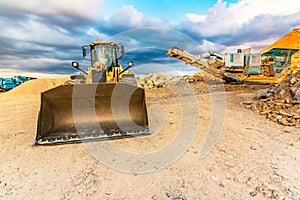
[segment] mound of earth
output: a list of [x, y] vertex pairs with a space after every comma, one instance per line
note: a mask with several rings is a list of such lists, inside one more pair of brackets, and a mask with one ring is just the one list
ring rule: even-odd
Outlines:
[[263, 52], [268, 50], [272, 48], [289, 48], [300, 49], [300, 28], [296, 28], [292, 31], [288, 33], [283, 37], [278, 40], [271, 45], [266, 47], [262, 50]]
[[49, 79], [44, 78], [40, 78], [40, 79], [31, 80], [22, 84], [15, 88], [3, 94], [2, 96], [8, 97], [11, 96], [18, 96], [23, 95], [21, 96], [32, 95], [38, 95], [42, 92], [50, 89], [57, 86], [64, 84], [69, 78]]
[[[265, 52], [273, 48], [279, 48], [296, 49], [300, 49], [300, 28], [296, 28], [292, 31], [288, 33], [283, 37], [278, 40], [271, 45], [268, 46], [264, 48], [261, 52]], [[292, 65], [300, 65], [300, 58], [299, 60], [300, 55], [300, 51], [297, 51], [292, 57]]]

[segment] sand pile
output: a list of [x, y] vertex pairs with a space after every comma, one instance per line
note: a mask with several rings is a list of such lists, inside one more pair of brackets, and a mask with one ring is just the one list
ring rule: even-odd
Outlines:
[[[271, 45], [264, 48], [261, 52], [265, 52], [273, 48], [285, 48], [300, 49], [300, 28], [295, 28], [295, 29], [287, 34]], [[300, 51], [297, 51], [292, 57], [292, 65], [300, 65]]]
[[266, 116], [268, 119], [286, 126], [300, 126], [300, 70], [294, 74], [289, 76], [286, 80], [279, 84], [273, 85], [266, 89], [259, 90], [256, 96], [256, 101], [244, 102], [245, 107]]
[[34, 95], [40, 95], [41, 92], [45, 91], [57, 86], [64, 84], [69, 78], [49, 79], [42, 78], [38, 79], [37, 79], [26, 82], [11, 90], [2, 95], [2, 96], [9, 97], [7, 96]]
[[262, 50], [262, 52], [266, 51], [272, 48], [289, 48], [300, 49], [300, 28], [296, 28], [292, 31], [288, 33], [283, 37], [281, 38], [271, 45], [266, 47]]

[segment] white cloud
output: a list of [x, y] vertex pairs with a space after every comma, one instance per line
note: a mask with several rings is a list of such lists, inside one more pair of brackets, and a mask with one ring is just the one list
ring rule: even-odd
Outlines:
[[116, 12], [109, 20], [110, 24], [112, 24], [112, 27], [120, 27], [133, 28], [148, 27], [169, 26], [165, 24], [163, 26], [162, 23], [160, 19], [155, 18], [151, 17], [147, 17], [141, 12], [135, 9], [133, 5], [122, 5]]
[[195, 22], [193, 23], [204, 22], [206, 19], [206, 15], [199, 15], [191, 13], [187, 13], [189, 14], [186, 14], [187, 19], [190, 21]]
[[38, 43], [56, 45], [54, 44], [63, 45], [68, 45], [77, 44], [81, 42], [83, 43], [85, 42], [84, 37], [75, 37], [67, 30], [61, 27], [54, 25], [49, 24], [45, 24], [37, 20], [35, 16], [26, 20], [22, 21], [22, 23], [16, 24], [18, 23], [13, 23], [8, 19], [0, 19], [0, 25], [5, 28], [0, 31], [0, 37], [9, 38], [15, 40], [19, 40], [27, 42], [34, 42]]
[[178, 30], [186, 33], [199, 41], [203, 41], [199, 48], [204, 50], [206, 49], [223, 53], [228, 52], [234, 52], [239, 48], [252, 48], [254, 52], [260, 51], [263, 48], [273, 43], [294, 27], [300, 26], [300, 1], [288, 0], [241, 0], [236, 3], [229, 4], [225, 1], [219, 0], [213, 7], [209, 9], [206, 15], [200, 15], [196, 13], [190, 13], [186, 14], [186, 19], [179, 23], [177, 27]]
[[110, 20], [114, 25], [124, 27], [138, 27], [142, 26], [143, 14], [143, 13], [138, 11], [131, 5], [122, 5], [120, 9], [112, 16]]
[[99, 32], [100, 31], [95, 30], [95, 28], [91, 27], [93, 28], [89, 28], [86, 33], [88, 36], [91, 36], [95, 38], [96, 39], [101, 40], [105, 40], [109, 37], [108, 36], [104, 34]]
[[13, 77], [18, 75], [21, 76], [31, 77], [40, 78], [52, 78], [50, 79], [57, 78], [65, 78], [70, 76], [62, 74], [48, 73], [41, 73], [29, 71], [18, 70], [12, 69], [1, 69], [0, 73], [0, 77], [4, 77], [8, 78]]
[[159, 64], [155, 63], [149, 64], [145, 64], [139, 65], [139, 66], [132, 69], [136, 76], [152, 74], [164, 74], [171, 77], [175, 76], [179, 76], [190, 75], [194, 74], [200, 71], [202, 71], [201, 70], [191, 65], [186, 65], [179, 61], [178, 63], [174, 64]]
[[284, 17], [299, 13], [300, 11], [300, 1], [290, 0], [241, 0], [236, 3], [227, 5], [227, 2], [219, 0], [212, 8], [210, 8], [206, 16], [194, 14], [190, 13], [186, 16], [188, 21], [192, 24], [190, 29], [194, 32], [204, 36], [216, 36], [224, 34], [235, 33], [242, 31], [241, 28], [246, 25], [252, 20], [259, 16], [268, 15], [276, 17], [280, 16]]
[[[277, 1], [271, 0], [244, 0], [240, 1], [235, 4], [231, 4], [228, 9], [224, 8], [230, 13], [228, 14], [235, 16], [234, 21], [237, 23], [243, 23], [248, 21], [259, 15], [265, 15], [270, 14], [268, 15], [285, 16], [293, 14], [294, 14], [300, 11], [300, 3], [299, 1], [291, 0], [275, 0]], [[218, 1], [218, 3], [220, 2], [222, 1]]]
[[212, 42], [204, 39], [202, 43], [201, 48], [206, 51], [219, 51], [219, 50], [224, 48], [225, 46], [221, 44]]
[[272, 37], [272, 36], [264, 40], [257, 41], [245, 42], [241, 42], [240, 44], [231, 46], [224, 46], [224, 48], [222, 48], [222, 53], [231, 52], [236, 52], [238, 48], [239, 49], [243, 49], [250, 48], [252, 49], [252, 53], [256, 53], [262, 50], [264, 47], [269, 45], [273, 43], [279, 38], [275, 37]]
[[25, 0], [27, 1], [21, 0], [0, 0], [0, 4], [2, 8], [14, 9], [39, 14], [47, 14], [45, 15], [54, 14], [62, 14], [77, 15], [88, 18], [95, 19], [99, 16], [99, 8], [103, 5], [103, 0], [86, 0], [82, 1], [78, 0], [71, 1], [63, 0]]
[[[60, 59], [52, 58], [41, 57], [39, 58], [34, 57], [26, 59], [21, 59], [18, 55], [14, 55], [12, 56], [1, 56], [2, 63], [1, 67], [6, 68], [18, 68], [18, 66], [28, 66], [28, 68], [40, 68], [40, 70], [43, 66], [47, 66], [47, 64], [62, 64], [67, 63], [66, 61]], [[70, 62], [72, 61], [68, 62], [69, 63], [72, 63]], [[18, 60], [18, 62], [15, 61]]]
[[[0, 71], [3, 72], [10, 72], [14, 71], [25, 72], [50, 72], [59, 74], [63, 74], [70, 70], [71, 68], [70, 64], [73, 60], [63, 60], [56, 58], [38, 57], [34, 57], [34, 56], [31, 58], [23, 59], [17, 55], [11, 56], [5, 55], [7, 56], [2, 56], [0, 57], [1, 61]], [[75, 74], [76, 70], [74, 70]], [[9, 73], [5, 73], [3, 74], [7, 74]]]
[[[145, 47], [167, 49], [172, 46], [175, 45], [188, 51], [193, 50], [197, 53], [205, 53], [209, 50], [214, 51], [228, 52], [236, 51], [237, 48], [246, 48], [250, 47], [257, 49], [270, 44], [280, 37], [279, 33], [285, 33], [292, 26], [300, 25], [299, 17], [300, 9], [300, 1], [290, 0], [239, 0], [237, 3], [229, 4], [224, 1], [220, 0], [204, 15], [195, 13], [187, 13], [185, 21], [178, 25], [173, 22], [169, 22], [163, 23], [162, 20], [146, 16], [132, 5], [123, 5], [117, 10], [112, 10], [113, 15], [108, 19], [105, 20], [101, 19], [101, 24], [90, 25], [91, 19], [99, 22], [102, 6], [104, 0], [69, 1], [57, 0], [50, 0], [46, 1], [42, 0], [0, 0], [0, 12], [7, 11], [3, 14], [8, 16], [0, 18], [0, 27], [6, 27], [1, 29], [0, 38], [4, 41], [8, 38], [19, 42], [11, 45], [18, 50], [29, 49], [44, 50], [50, 53], [53, 51], [53, 45], [76, 45], [80, 46], [97, 38], [100, 40], [113, 39], [123, 41], [127, 51], [131, 51]], [[60, 65], [67, 61], [58, 62], [57, 55], [53, 54], [53, 59], [49, 60], [44, 60], [40, 57], [44, 55], [37, 55], [38, 59], [31, 59], [24, 61], [19, 58], [9, 58], [1, 61], [1, 66], [17, 68], [24, 66], [28, 63], [32, 69], [38, 70], [40, 65]], [[123, 33], [126, 37], [122, 39], [122, 34], [111, 37], [110, 32], [114, 33], [132, 28], [142, 28], [144, 27], [162, 27], [161, 31], [153, 30], [145, 28]], [[66, 28], [69, 18], [77, 23], [76, 16], [87, 18], [85, 25], [85, 20], [78, 22], [78, 27], [74, 27], [73, 32]], [[21, 10], [22, 18], [18, 18], [16, 22], [9, 19], [10, 13], [17, 13]], [[45, 16], [40, 15], [53, 15], [50, 20], [45, 20]], [[176, 28], [180, 33], [163, 28]], [[60, 55], [63, 53], [69, 54], [71, 52], [61, 52]], [[68, 20], [60, 20], [65, 17]], [[21, 60], [17, 64], [15, 60]], [[23, 17], [24, 13], [29, 14]], [[157, 69], [163, 66], [156, 66]], [[276, 32], [277, 29], [282, 32]], [[274, 31], [277, 35], [273, 35]]]

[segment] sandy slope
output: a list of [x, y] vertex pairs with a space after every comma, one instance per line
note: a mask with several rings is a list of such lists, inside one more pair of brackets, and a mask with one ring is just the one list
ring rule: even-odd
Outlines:
[[[39, 105], [39, 95], [1, 95], [0, 100], [1, 105], [0, 122], [0, 199], [7, 199], [161, 199], [172, 199], [179, 197], [186, 199], [300, 199], [300, 142], [299, 127], [283, 127], [268, 120], [240, 106], [240, 102], [246, 101], [254, 96], [252, 88], [230, 86], [226, 95], [226, 111], [225, 120], [216, 123], [224, 123], [224, 127], [216, 145], [206, 157], [200, 158], [199, 153], [209, 127], [211, 118], [211, 97], [207, 92], [206, 86], [202, 83], [195, 83], [194, 87], [200, 111], [197, 115], [197, 134], [192, 143], [180, 158], [167, 167], [155, 172], [141, 174], [121, 172], [103, 164], [92, 156], [89, 150], [89, 144], [74, 144], [54, 146], [31, 146], [30, 142], [34, 139]], [[147, 90], [147, 100], [151, 123], [154, 134], [146, 137], [103, 142], [99, 145], [112, 144], [128, 152], [146, 153], [158, 151], [174, 141], [175, 136], [181, 124], [181, 115], [178, 99], [166, 89]], [[193, 114], [197, 109], [186, 106], [187, 112]], [[191, 119], [187, 124], [194, 128], [195, 119]], [[182, 94], [188, 101], [191, 96]], [[163, 108], [165, 113], [161, 114], [162, 110], [156, 108]]]
[[49, 79], [44, 78], [40, 78], [38, 79], [30, 80], [30, 81], [23, 83], [15, 88], [14, 89], [2, 94], [4, 96], [8, 98], [8, 97], [15, 98], [14, 96], [21, 96], [36, 95], [40, 95], [41, 92], [45, 91], [57, 86], [64, 84], [69, 78]]

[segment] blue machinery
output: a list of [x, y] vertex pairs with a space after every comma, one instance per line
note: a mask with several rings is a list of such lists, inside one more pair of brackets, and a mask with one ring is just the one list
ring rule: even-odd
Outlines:
[[36, 78], [20, 76], [16, 76], [12, 78], [0, 78], [0, 90], [2, 90], [6, 91], [14, 88], [22, 83], [26, 82], [33, 79], [37, 79]]

